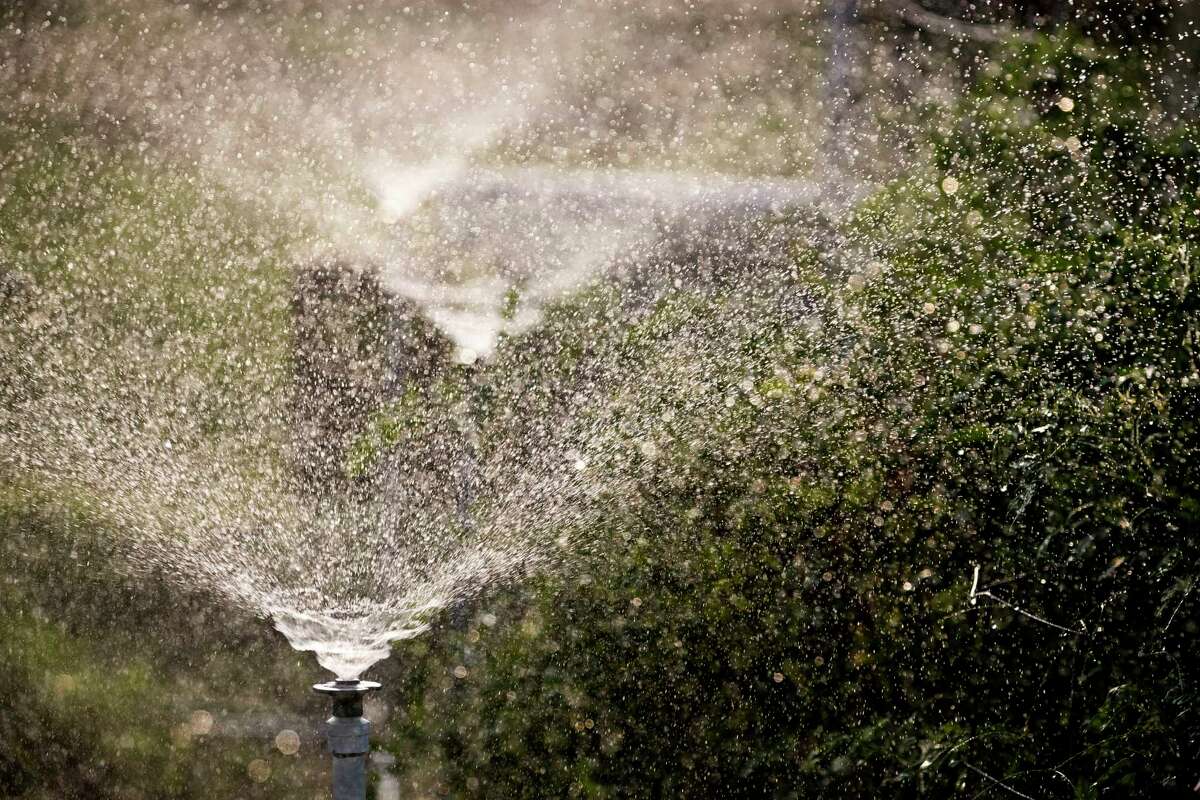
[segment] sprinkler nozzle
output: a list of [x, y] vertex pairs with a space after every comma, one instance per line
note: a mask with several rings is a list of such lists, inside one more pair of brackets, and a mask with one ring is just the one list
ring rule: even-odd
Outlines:
[[367, 692], [380, 688], [377, 682], [354, 680], [338, 680], [313, 685], [313, 689], [332, 698], [333, 714], [326, 722], [326, 735], [329, 748], [333, 758], [333, 800], [366, 800], [366, 768], [369, 749], [370, 722], [363, 716], [363, 698]]

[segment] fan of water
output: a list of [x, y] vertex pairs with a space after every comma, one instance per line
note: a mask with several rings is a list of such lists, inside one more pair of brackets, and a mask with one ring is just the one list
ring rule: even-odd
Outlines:
[[[139, 150], [154, 164], [187, 162], [210, 182], [307, 232], [289, 250], [297, 266], [332, 259], [376, 271], [387, 290], [415, 306], [453, 342], [453, 359], [471, 368], [445, 367], [464, 397], [453, 410], [426, 409], [427, 431], [392, 443], [354, 489], [313, 487], [298, 478], [286, 428], [306, 421], [279, 417], [279, 397], [241, 398], [249, 416], [208, 431], [194, 410], [212, 402], [203, 379], [171, 365], [185, 354], [205, 351], [205, 334], [106, 336], [103, 318], [90, 316], [87, 279], [68, 294], [43, 293], [22, 308], [21, 335], [41, 348], [40, 357], [13, 356], [12, 402], [4, 404], [0, 466], [94, 509], [116, 532], [131, 569], [163, 571], [271, 618], [296, 648], [312, 651], [338, 678], [355, 678], [398, 641], [421, 633], [439, 610], [498, 580], [558, 564], [611, 509], [631, 503], [631, 477], [664, 436], [687, 437], [689, 421], [736, 390], [748, 370], [722, 348], [721, 326], [757, 324], [749, 305], [727, 304], [723, 320], [704, 318], [675, 326], [634, 361], [600, 347], [572, 387], [545, 387], [516, 344], [493, 362], [493, 353], [535, 329], [547, 309], [583, 286], [606, 281], [619, 289], [624, 314], [642, 314], [669, 292], [714, 281], [712, 247], [733, 263], [787, 265], [786, 242], [806, 231], [771, 231], [799, 210], [848, 195], [818, 190], [817, 149], [801, 124], [786, 139], [749, 136], [734, 120], [784, 107], [798, 121], [817, 114], [817, 100], [778, 76], [802, 74], [821, 58], [789, 43], [786, 27], [762, 27], [750, 49], [736, 24], [712, 33], [703, 48], [654, 33], [654, 26], [689, 31], [688, 14], [667, 5], [641, 10], [655, 24], [629, 27], [624, 12], [585, 4], [573, 9], [495, 8], [483, 13], [378, 8], [282, 20], [275, 26], [170, 7], [144, 15], [146, 30], [162, 30], [102, 59], [103, 24], [91, 37], [52, 29], [28, 39], [27, 76], [36, 81], [42, 45], [69, 54], [54, 69], [78, 72], [80, 97], [63, 98], [105, 118], [133, 120], [148, 133]], [[781, 270], [765, 271], [740, 289], [762, 306], [802, 319], [805, 305]], [[477, 431], [472, 395], [481, 385], [502, 389], [514, 408]], [[680, 63], [660, 75], [662, 46]], [[577, 320], [610, 331], [620, 318]], [[735, 94], [725, 85], [734, 73], [749, 84]], [[106, 268], [99, 262], [78, 265], [82, 274]], [[230, 356], [229, 371], [253, 369]]]

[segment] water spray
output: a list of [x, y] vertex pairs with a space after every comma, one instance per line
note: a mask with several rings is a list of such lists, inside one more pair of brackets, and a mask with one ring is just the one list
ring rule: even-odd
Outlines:
[[316, 692], [330, 696], [332, 700], [332, 715], [326, 722], [326, 737], [333, 761], [332, 794], [333, 800], [366, 800], [367, 760], [370, 748], [369, 736], [371, 724], [363, 715], [363, 699], [367, 692], [381, 688], [378, 682], [355, 680], [336, 680], [312, 686]]

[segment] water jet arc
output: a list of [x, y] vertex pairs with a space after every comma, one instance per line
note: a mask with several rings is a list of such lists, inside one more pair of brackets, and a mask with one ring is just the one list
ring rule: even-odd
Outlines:
[[355, 680], [337, 680], [313, 685], [314, 691], [330, 696], [332, 700], [332, 716], [326, 721], [326, 737], [333, 760], [332, 800], [366, 800], [367, 759], [370, 748], [369, 737], [371, 724], [363, 715], [363, 699], [367, 692], [381, 688], [378, 682]]

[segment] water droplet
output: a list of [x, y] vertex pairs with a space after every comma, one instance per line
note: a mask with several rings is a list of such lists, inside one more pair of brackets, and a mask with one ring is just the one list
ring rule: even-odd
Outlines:
[[275, 746], [283, 755], [293, 755], [297, 753], [300, 748], [301, 742], [299, 735], [296, 731], [289, 729], [283, 729], [275, 736]]
[[268, 762], [263, 759], [253, 759], [247, 766], [247, 773], [250, 779], [257, 783], [261, 783], [267, 781], [271, 774], [271, 768]]
[[192, 733], [198, 736], [205, 736], [212, 732], [214, 725], [214, 718], [212, 714], [206, 710], [194, 710], [189, 717], [189, 723]]

